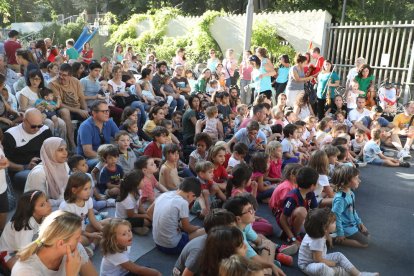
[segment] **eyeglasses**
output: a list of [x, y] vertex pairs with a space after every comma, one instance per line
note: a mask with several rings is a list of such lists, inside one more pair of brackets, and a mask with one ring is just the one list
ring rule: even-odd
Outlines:
[[59, 73], [59, 76], [62, 77], [67, 77], [70, 75], [68, 74]]
[[30, 125], [31, 130], [32, 129], [34, 129], [38, 128], [39, 129], [43, 127], [45, 125], [41, 124], [39, 125]]
[[101, 112], [107, 114], [109, 114], [110, 110], [95, 110], [95, 112]]
[[39, 81], [43, 80], [41, 78], [37, 77], [33, 78], [29, 78], [32, 80]]
[[242, 212], [241, 215], [243, 215], [249, 213], [253, 215], [255, 212], [254, 208], [249, 208], [246, 212]]

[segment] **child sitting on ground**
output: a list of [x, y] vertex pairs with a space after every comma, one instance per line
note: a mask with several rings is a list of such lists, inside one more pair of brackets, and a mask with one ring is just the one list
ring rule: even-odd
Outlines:
[[248, 114], [248, 106], [245, 104], [239, 104], [236, 109], [237, 111], [237, 115], [235, 116], [234, 123], [234, 133], [236, 133], [239, 129], [239, 127], [240, 125], [247, 116]]
[[317, 199], [319, 206], [326, 207], [331, 207], [334, 194], [333, 190], [330, 185], [329, 180], [329, 160], [327, 154], [322, 150], [317, 150], [312, 153], [308, 166], [313, 169], [319, 173], [319, 177], [317, 183], [314, 193]]
[[297, 137], [297, 126], [293, 124], [287, 124], [283, 129], [284, 138], [281, 143], [282, 147], [283, 157], [283, 168], [286, 164], [293, 163], [300, 163], [301, 161], [301, 157], [300, 153], [295, 151], [294, 146], [292, 143], [292, 139], [296, 139], [294, 138]]
[[141, 156], [143, 152], [145, 147], [148, 143], [148, 142], [141, 141], [139, 136], [138, 133], [138, 129], [137, 120], [127, 119], [126, 119], [123, 124], [123, 129], [129, 134], [130, 140], [131, 141], [130, 146], [134, 152], [135, 153]]
[[231, 129], [232, 121], [235, 117], [232, 111], [229, 100], [230, 100], [230, 96], [228, 92], [224, 92], [222, 93], [221, 94], [221, 103], [217, 106], [220, 118], [223, 125], [223, 130], [226, 135], [231, 133]]
[[246, 144], [239, 142], [233, 146], [233, 152], [228, 162], [227, 171], [227, 172], [231, 174], [233, 168], [237, 165], [241, 163], [244, 163], [244, 159], [248, 153], [248, 148]]
[[338, 145], [340, 146], [336, 146], [336, 147], [339, 151], [340, 152], [337, 158], [338, 164], [340, 166], [346, 166], [355, 167], [355, 165], [354, 163], [347, 160], [347, 155], [348, 157], [349, 152], [348, 148], [342, 145]]
[[160, 126], [156, 126], [152, 131], [153, 141], [147, 145], [144, 151], [144, 155], [154, 158], [155, 161], [160, 165], [162, 161], [162, 146], [167, 143], [166, 142], [169, 134], [168, 130], [164, 127]]
[[223, 126], [221, 122], [217, 117], [218, 117], [218, 108], [215, 106], [211, 106], [206, 109], [206, 115], [207, 117], [205, 121], [205, 127], [203, 131], [203, 132], [208, 134], [211, 138], [213, 142], [214, 143], [224, 138]]
[[173, 133], [173, 125], [172, 121], [167, 119], [163, 119], [160, 125], [164, 127], [168, 130], [169, 134], [167, 138], [168, 138], [166, 142], [167, 143], [173, 143], [177, 145], [180, 145], [180, 141], [177, 138]]
[[351, 140], [351, 146], [352, 152], [351, 150], [351, 155], [358, 160], [361, 161], [363, 160], [363, 149], [366, 143], [366, 138], [365, 131], [361, 129], [357, 129], [355, 134], [355, 138]]
[[222, 191], [221, 191], [219, 186], [213, 181], [213, 172], [214, 166], [211, 162], [207, 161], [201, 161], [196, 164], [196, 170], [197, 176], [200, 181], [201, 185], [201, 195], [199, 199], [200, 207], [201, 207], [201, 211], [200, 215], [203, 217], [207, 215], [210, 212], [211, 204], [214, 200], [215, 195], [218, 198], [223, 202], [226, 201], [226, 197]]
[[117, 164], [119, 157], [119, 149], [115, 147], [116, 148], [111, 148], [105, 151], [102, 156], [103, 160], [105, 161], [104, 166], [100, 172], [99, 179], [97, 187], [100, 193], [104, 194], [108, 197], [117, 197], [119, 194], [119, 186], [124, 174], [123, 170], [121, 166]]
[[305, 236], [301, 244], [299, 252], [298, 263], [299, 268], [307, 275], [313, 276], [328, 275], [341, 275], [364, 276], [375, 276], [379, 275], [378, 273], [360, 272], [341, 252], [336, 252], [327, 254], [327, 241], [331, 240], [330, 235], [335, 229], [335, 214], [333, 213], [327, 208], [313, 210], [307, 215], [304, 226], [307, 234]]
[[263, 152], [256, 152], [251, 158], [251, 163], [253, 171], [252, 177], [252, 181], [256, 181], [258, 186], [257, 191], [257, 197], [256, 197], [259, 202], [268, 203], [271, 196], [276, 186], [270, 184], [270, 182], [265, 182], [264, 179], [265, 173], [267, 172], [269, 156]]
[[119, 156], [117, 164], [121, 166], [125, 174], [126, 174], [133, 170], [134, 168], [134, 164], [136, 160], [136, 156], [132, 149], [130, 147], [131, 141], [128, 132], [121, 130], [115, 136], [115, 141], [118, 146], [120, 156]]
[[169, 143], [164, 146], [163, 150], [163, 154], [165, 158], [165, 162], [161, 165], [159, 180], [162, 186], [169, 190], [176, 190], [181, 182], [182, 182], [182, 178], [179, 177], [178, 172], [178, 165], [180, 150], [179, 146]]
[[268, 167], [267, 171], [265, 175], [265, 181], [269, 181], [272, 183], [279, 183], [281, 179], [282, 171], [282, 155], [283, 157], [282, 149], [282, 145], [277, 141], [271, 141], [267, 144], [265, 152], [269, 157]]
[[296, 243], [300, 246], [301, 238], [301, 230], [302, 228], [309, 209], [313, 209], [318, 207], [317, 200], [313, 191], [315, 190], [317, 185], [319, 176], [318, 172], [311, 168], [307, 167], [303, 167], [297, 172], [296, 181], [299, 187], [290, 191], [285, 197], [283, 210], [280, 215], [279, 222], [277, 219], [277, 222], [283, 231], [282, 236], [284, 238], [290, 243]]
[[388, 157], [383, 154], [380, 148], [381, 138], [381, 129], [372, 129], [371, 132], [371, 140], [366, 143], [363, 150], [364, 162], [367, 162], [369, 164], [384, 166], [395, 167], [399, 167], [397, 166], [403, 167], [410, 168], [410, 163], [398, 160], [391, 157]]
[[338, 157], [340, 153], [339, 149], [335, 146], [331, 145], [328, 145], [323, 148], [328, 158], [329, 166], [329, 171], [328, 175], [331, 176], [332, 176], [334, 170], [336, 165], [338, 165]]
[[226, 150], [224, 146], [216, 145], [210, 149], [208, 157], [208, 161], [212, 162], [214, 166], [213, 175], [214, 173], [213, 180], [214, 182], [219, 184], [220, 188], [225, 191], [227, 181], [228, 179], [228, 174], [224, 165], [226, 161]]
[[195, 167], [197, 162], [199, 162], [207, 160], [208, 154], [208, 152], [212, 144], [212, 141], [209, 135], [205, 133], [199, 133], [195, 135], [194, 140], [194, 144], [197, 148], [195, 150], [191, 152], [189, 159], [189, 166], [192, 171], [195, 172]]

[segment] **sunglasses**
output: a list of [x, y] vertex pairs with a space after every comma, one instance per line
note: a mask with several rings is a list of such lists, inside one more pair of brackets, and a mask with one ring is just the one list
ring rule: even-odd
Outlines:
[[39, 129], [43, 127], [45, 125], [41, 124], [39, 125], [30, 125], [31, 130], [32, 129], [34, 129], [38, 128]]

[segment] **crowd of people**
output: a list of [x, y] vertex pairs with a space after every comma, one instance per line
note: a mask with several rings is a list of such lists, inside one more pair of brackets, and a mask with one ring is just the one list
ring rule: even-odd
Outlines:
[[[414, 136], [414, 102], [404, 103], [404, 113], [396, 114], [399, 92], [389, 82], [384, 88], [376, 89], [372, 70], [363, 58], [358, 58], [346, 81], [345, 95], [336, 93], [340, 80], [330, 61], [323, 58], [318, 47], [293, 58], [282, 54], [274, 65], [265, 48], [244, 52], [240, 63], [232, 49], [226, 50], [223, 61], [216, 57], [216, 49], [211, 49], [206, 63], [190, 67], [182, 47], [170, 61], [157, 60], [156, 52], [149, 49], [144, 59], [130, 45], [116, 45], [112, 58], [98, 63], [88, 42], [80, 53], [73, 47], [74, 41], [68, 39], [64, 51], [58, 52], [51, 39], [38, 40], [27, 49], [20, 44], [17, 31], [12, 30], [4, 44], [4, 53], [0, 52], [0, 231], [0, 263], [4, 272], [13, 275], [98, 275], [90, 259], [96, 250], [103, 250], [100, 275], [162, 275], [155, 269], [129, 260], [133, 235], [146, 235], [151, 231], [158, 251], [178, 256], [172, 275], [285, 275], [281, 265], [293, 265], [292, 255], [298, 254], [298, 266], [306, 275], [379, 275], [360, 271], [340, 252], [327, 254], [327, 247], [336, 244], [363, 248], [369, 246], [369, 232], [355, 209], [355, 200], [360, 183], [359, 168], [368, 165], [407, 167]], [[271, 222], [255, 215], [259, 203], [268, 205], [280, 230], [274, 229]], [[12, 219], [6, 220], [13, 194], [17, 202]], [[203, 227], [192, 224], [190, 213], [204, 220]], [[398, 149], [398, 158], [389, 157], [385, 147]], [[106, 208], [115, 208], [115, 218], [109, 217]], [[281, 244], [276, 244], [267, 237], [276, 235]]]

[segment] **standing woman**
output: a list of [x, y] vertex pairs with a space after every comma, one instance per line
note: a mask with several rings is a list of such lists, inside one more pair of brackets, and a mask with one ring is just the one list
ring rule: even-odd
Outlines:
[[14, 266], [12, 270], [12, 275], [16, 276], [31, 275], [67, 275], [65, 276], [89, 275], [93, 276], [98, 275], [90, 261], [84, 249], [79, 243], [82, 231], [82, 218], [74, 214], [58, 210], [48, 215], [41, 225], [39, 231], [39, 235], [37, 239], [18, 252], [17, 256], [19, 259]]
[[272, 90], [271, 77], [277, 74], [276, 73], [276, 72], [273, 65], [269, 59], [267, 55], [267, 51], [264, 47], [260, 47], [256, 49], [256, 56], [260, 59], [261, 63], [259, 69], [260, 73], [258, 77], [260, 82], [260, 90], [256, 92], [258, 92], [258, 94], [265, 94], [268, 99], [271, 99], [272, 95]]
[[176, 56], [172, 59], [172, 68], [174, 68], [178, 65], [182, 65], [185, 69], [186, 62], [185, 51], [185, 49], [181, 47], [182, 48], [178, 48], [176, 52]]
[[235, 76], [235, 72], [238, 68], [237, 65], [237, 61], [235, 57], [234, 56], [234, 50], [232, 49], [227, 49], [225, 56], [225, 58], [222, 63], [224, 67], [225, 78], [226, 82], [226, 87], [230, 87], [232, 85], [236, 85], [238, 76]]
[[249, 60], [250, 56], [252, 56], [252, 52], [250, 50], [246, 50], [243, 55], [243, 59], [239, 67], [240, 69], [240, 73], [241, 77], [240, 82], [240, 89], [241, 99], [242, 103], [250, 103], [251, 98], [248, 98], [247, 92], [244, 88], [251, 83], [251, 74], [253, 70], [253, 68]]
[[279, 66], [277, 70], [277, 75], [275, 83], [276, 99], [277, 99], [280, 94], [285, 92], [288, 81], [289, 72], [290, 66], [289, 56], [284, 54], [279, 57], [279, 62], [280, 62]]
[[295, 58], [296, 65], [292, 66], [289, 71], [288, 82], [286, 87], [287, 105], [291, 107], [294, 107], [295, 102], [298, 95], [302, 92], [304, 92], [304, 86], [305, 82], [312, 80], [314, 76], [305, 77], [304, 67], [307, 60], [306, 56], [302, 55], [298, 53]]
[[119, 63], [121, 63], [124, 58], [123, 52], [123, 48], [121, 44], [117, 44], [114, 50], [113, 56], [113, 60], [112, 60], [114, 64]]
[[84, 63], [90, 64], [93, 58], [93, 48], [90, 47], [90, 43], [88, 42], [86, 42], [83, 46], [83, 48], [81, 52], [81, 56]]
[[325, 114], [325, 106], [328, 98], [329, 98], [330, 104], [334, 104], [335, 92], [335, 88], [339, 86], [340, 79], [336, 72], [332, 72], [333, 68], [332, 64], [329, 60], [325, 60], [323, 64], [322, 71], [318, 75], [317, 80], [318, 84], [317, 89], [317, 115], [319, 120], [322, 120]]
[[210, 49], [209, 54], [210, 57], [207, 61], [207, 67], [213, 74], [216, 73], [216, 68], [220, 61], [216, 56], [216, 51], [214, 49]]

